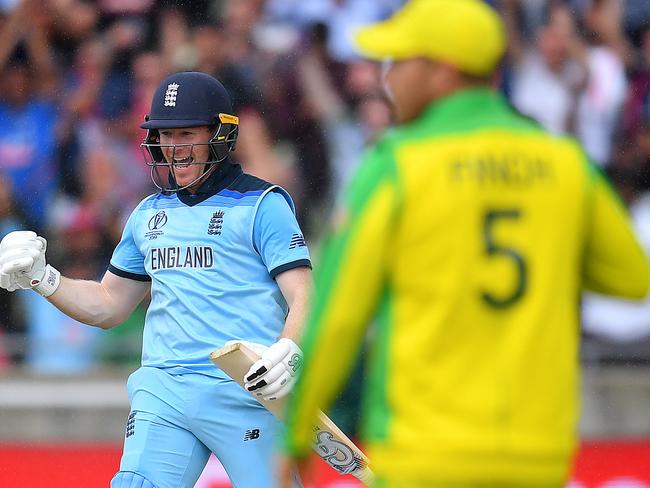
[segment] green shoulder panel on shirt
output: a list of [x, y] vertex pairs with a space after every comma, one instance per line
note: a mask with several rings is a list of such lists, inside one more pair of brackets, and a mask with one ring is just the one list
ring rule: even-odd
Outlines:
[[[313, 297], [301, 344], [306, 360], [302, 377], [309, 376], [309, 359], [319, 347], [319, 339], [322, 335], [328, 308], [334, 306], [332, 300], [335, 293], [340, 270], [345, 266], [347, 252], [358, 237], [360, 226], [379, 192], [388, 184], [395, 188], [399, 187], [392, 145], [383, 138], [369, 150], [352, 180], [332, 220], [331, 227], [321, 247], [314, 271], [315, 288], [317, 292]], [[299, 381], [294, 389], [294, 407], [288, 409], [287, 424], [287, 447], [294, 452], [300, 448], [293, 444], [295, 435], [301, 435], [297, 430], [304, 420], [303, 415], [307, 414], [301, 406], [302, 399], [309, 396], [308, 386], [303, 381]], [[344, 371], [348, 366], [340, 363], [336, 366]]]
[[622, 199], [620, 194], [603, 168], [597, 165], [586, 158], [587, 171], [589, 172], [590, 180], [592, 185], [602, 184], [603, 188], [607, 190], [612, 197], [621, 207], [626, 209], [627, 213], [627, 207]]
[[387, 388], [390, 365], [389, 363], [392, 328], [392, 291], [387, 288], [383, 291], [375, 323], [375, 339], [368, 360], [367, 369], [369, 373], [364, 387], [364, 391], [361, 417], [363, 421], [362, 430], [362, 437], [370, 442], [387, 438], [391, 420]]
[[399, 146], [420, 140], [470, 132], [476, 130], [491, 130], [501, 128], [511, 131], [519, 131], [523, 133], [545, 133], [538, 123], [516, 111], [501, 94], [495, 92], [488, 88], [477, 88], [462, 90], [442, 100], [432, 103], [416, 120], [400, 126], [389, 132], [386, 137], [390, 140], [393, 146]]
[[[390, 181], [396, 189], [398, 202], [400, 192], [397, 171], [393, 153], [393, 146], [388, 139], [382, 138], [368, 151], [345, 193], [344, 200], [335, 211], [330, 230], [321, 247], [321, 254], [318, 259], [319, 264], [314, 271], [315, 280], [319, 285], [320, 291], [317, 296], [317, 300], [313, 305], [312, 316], [319, 317], [323, 312], [322, 307], [329, 301], [329, 295], [322, 290], [330, 290], [344, 252], [357, 229], [355, 223], [362, 217], [366, 205], [370, 202], [375, 191], [381, 184]], [[310, 327], [304, 341], [309, 342], [310, 337], [317, 335], [317, 328]]]
[[379, 140], [366, 154], [356, 174], [346, 192], [347, 202], [351, 211], [359, 211], [372, 193], [373, 189], [385, 178], [393, 179], [398, 193], [398, 200], [402, 190], [399, 186], [399, 171], [396, 157], [402, 147], [422, 140], [469, 132], [476, 130], [489, 130], [500, 128], [527, 133], [544, 133], [543, 129], [533, 120], [519, 113], [506, 101], [504, 97], [488, 88], [475, 88], [461, 91], [427, 107], [419, 118], [413, 121], [387, 130]]
[[395, 186], [399, 194], [399, 181], [395, 159], [395, 142], [389, 131], [382, 137], [366, 152], [360, 165], [344, 195], [345, 199], [346, 210], [354, 214], [362, 212], [365, 205], [378, 187], [382, 182], [389, 181]]

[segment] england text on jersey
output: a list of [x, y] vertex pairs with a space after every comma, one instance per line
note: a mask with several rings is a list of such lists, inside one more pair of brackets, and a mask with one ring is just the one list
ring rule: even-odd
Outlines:
[[175, 268], [211, 268], [214, 264], [214, 259], [212, 247], [207, 246], [180, 246], [176, 247], [151, 248], [150, 253], [152, 270]]

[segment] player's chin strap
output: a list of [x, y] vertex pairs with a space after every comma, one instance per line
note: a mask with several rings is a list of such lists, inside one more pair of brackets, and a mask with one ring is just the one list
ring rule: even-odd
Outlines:
[[36, 279], [32, 279], [30, 283], [32, 289], [44, 297], [48, 297], [54, 293], [60, 284], [61, 273], [55, 268], [48, 264], [46, 265], [44, 275], [40, 280]]

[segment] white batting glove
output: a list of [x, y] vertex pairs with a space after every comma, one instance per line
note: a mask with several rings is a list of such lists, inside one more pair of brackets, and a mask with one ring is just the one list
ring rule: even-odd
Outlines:
[[21, 288], [18, 283], [15, 274], [2, 274], [0, 271], [0, 288], [4, 289], [8, 291], [12, 292]]
[[264, 351], [261, 355], [261, 359], [254, 363], [244, 377], [246, 389], [265, 400], [273, 400], [283, 397], [291, 390], [295, 383], [303, 362], [303, 353], [295, 342], [287, 338], [282, 338]]
[[12, 292], [18, 289], [33, 289], [44, 297], [51, 295], [57, 288], [60, 282], [60, 272], [45, 262], [45, 253], [47, 246], [46, 240], [31, 231], [15, 231], [6, 235], [0, 242], [0, 287]]

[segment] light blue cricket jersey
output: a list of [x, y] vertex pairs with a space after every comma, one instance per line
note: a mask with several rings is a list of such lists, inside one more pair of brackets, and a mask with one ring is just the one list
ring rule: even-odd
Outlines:
[[209, 354], [230, 339], [248, 340], [268, 345], [277, 340], [283, 329], [288, 307], [274, 277], [284, 271], [301, 266], [311, 266], [308, 250], [294, 214], [293, 202], [285, 190], [243, 172], [238, 164], [222, 163], [194, 195], [186, 191], [170, 194], [159, 193], [145, 198], [131, 214], [110, 262], [109, 271], [119, 276], [140, 281], [151, 281], [151, 301], [146, 315], [142, 357], [142, 366], [187, 369], [215, 376], [224, 376], [209, 360]]

